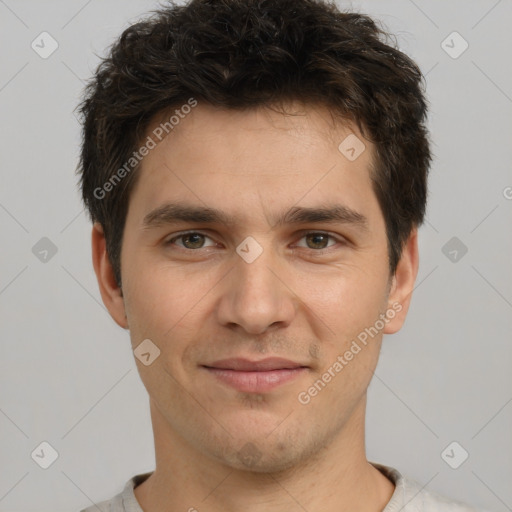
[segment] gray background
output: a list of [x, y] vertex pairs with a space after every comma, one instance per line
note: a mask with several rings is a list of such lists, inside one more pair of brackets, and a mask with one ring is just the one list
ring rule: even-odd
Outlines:
[[[72, 511], [114, 495], [132, 475], [153, 469], [154, 457], [147, 395], [139, 379], [126, 332], [115, 325], [101, 303], [90, 259], [90, 225], [79, 200], [75, 171], [80, 133], [73, 112], [84, 83], [97, 63], [97, 57], [120, 31], [157, 3], [148, 0], [66, 1], [0, 0], [0, 105], [2, 121], [0, 211], [1, 236], [0, 269], [0, 511]], [[512, 290], [511, 252], [512, 188], [512, 74], [510, 65], [512, 1], [378, 1], [341, 3], [374, 15], [397, 35], [400, 48], [417, 60], [426, 76], [431, 109], [430, 121], [435, 157], [430, 180], [428, 220], [420, 232], [421, 261], [418, 282], [406, 326], [396, 335], [385, 337], [381, 359], [369, 391], [367, 426], [368, 459], [396, 467], [428, 488], [494, 511], [512, 510], [512, 376], [511, 372]], [[30, 456], [43, 440], [49, 442], [60, 455], [45, 471]], [[45, 60], [30, 47], [42, 31], [48, 31], [60, 47]], [[457, 59], [447, 54], [441, 43], [456, 30], [470, 45]], [[458, 463], [465, 449], [470, 457], [455, 470], [440, 455], [453, 440], [458, 443], [448, 460]], [[452, 53], [461, 51], [463, 41], [451, 35], [444, 44]], [[45, 248], [44, 236], [58, 248], [56, 254], [40, 252]], [[455, 236], [456, 245], [442, 249]], [[462, 256], [461, 243], [469, 250]]]

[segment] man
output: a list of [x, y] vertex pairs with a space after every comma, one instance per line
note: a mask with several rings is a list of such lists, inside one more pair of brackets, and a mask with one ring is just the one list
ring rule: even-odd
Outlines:
[[83, 197], [94, 223], [92, 235], [93, 262], [103, 300], [114, 320], [129, 332], [140, 375], [149, 394], [156, 453], [156, 471], [133, 477], [117, 497], [86, 509], [133, 512], [212, 511], [468, 511], [473, 509], [431, 493], [389, 466], [367, 461], [364, 441], [366, 393], [378, 360], [383, 335], [399, 331], [406, 317], [418, 268], [417, 229], [424, 217], [430, 152], [425, 126], [426, 108], [419, 69], [408, 57], [386, 43], [386, 36], [367, 15], [340, 12], [335, 5], [315, 0], [195, 0], [184, 6], [168, 5], [125, 31], [99, 67], [82, 104], [84, 135], [80, 166]]

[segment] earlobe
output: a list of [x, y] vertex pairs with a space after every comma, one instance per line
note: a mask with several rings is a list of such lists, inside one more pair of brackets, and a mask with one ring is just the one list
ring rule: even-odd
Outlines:
[[419, 261], [417, 235], [417, 228], [414, 228], [403, 248], [401, 256], [392, 280], [390, 291], [388, 298], [388, 307], [387, 316], [389, 320], [383, 330], [384, 334], [392, 334], [400, 330], [405, 320], [409, 307], [415, 281], [417, 276]]
[[102, 226], [98, 223], [94, 223], [92, 230], [92, 254], [93, 264], [99, 287], [103, 302], [112, 317], [117, 324], [126, 329], [128, 328], [128, 324], [125, 309], [124, 301], [121, 289], [116, 282], [112, 265], [108, 256], [106, 248], [106, 242]]

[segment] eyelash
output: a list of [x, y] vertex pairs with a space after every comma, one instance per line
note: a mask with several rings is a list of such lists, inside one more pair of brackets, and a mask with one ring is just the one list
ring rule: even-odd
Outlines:
[[[343, 245], [346, 245], [347, 241], [345, 239], [335, 236], [328, 232], [320, 231], [308, 231], [302, 233], [300, 239], [302, 239], [308, 236], [313, 234], [318, 235], [323, 235], [328, 237], [333, 240], [334, 240]], [[206, 234], [199, 231], [189, 231], [183, 233], [168, 240], [163, 244], [167, 246], [174, 245], [175, 241], [183, 238], [189, 235], [195, 235], [195, 234], [204, 236], [206, 238], [212, 238]], [[305, 247], [299, 247], [299, 249], [304, 249], [312, 251], [317, 254], [322, 254], [327, 251], [331, 250], [336, 245], [332, 245], [321, 249], [312, 249]], [[181, 250], [188, 252], [198, 252], [206, 247], [202, 247], [197, 249], [190, 249], [183, 247], [176, 246]]]

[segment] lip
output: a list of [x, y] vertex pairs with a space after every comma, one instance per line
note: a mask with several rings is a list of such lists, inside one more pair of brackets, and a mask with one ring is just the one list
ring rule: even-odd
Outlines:
[[220, 360], [203, 366], [209, 373], [222, 382], [242, 392], [259, 393], [270, 391], [295, 379], [307, 371], [308, 367], [286, 359], [274, 357], [256, 361], [240, 358], [235, 358]]
[[216, 361], [205, 366], [212, 368], [250, 372], [264, 371], [300, 368], [306, 366], [299, 363], [279, 357], [270, 357], [258, 361], [241, 358], [232, 358]]

